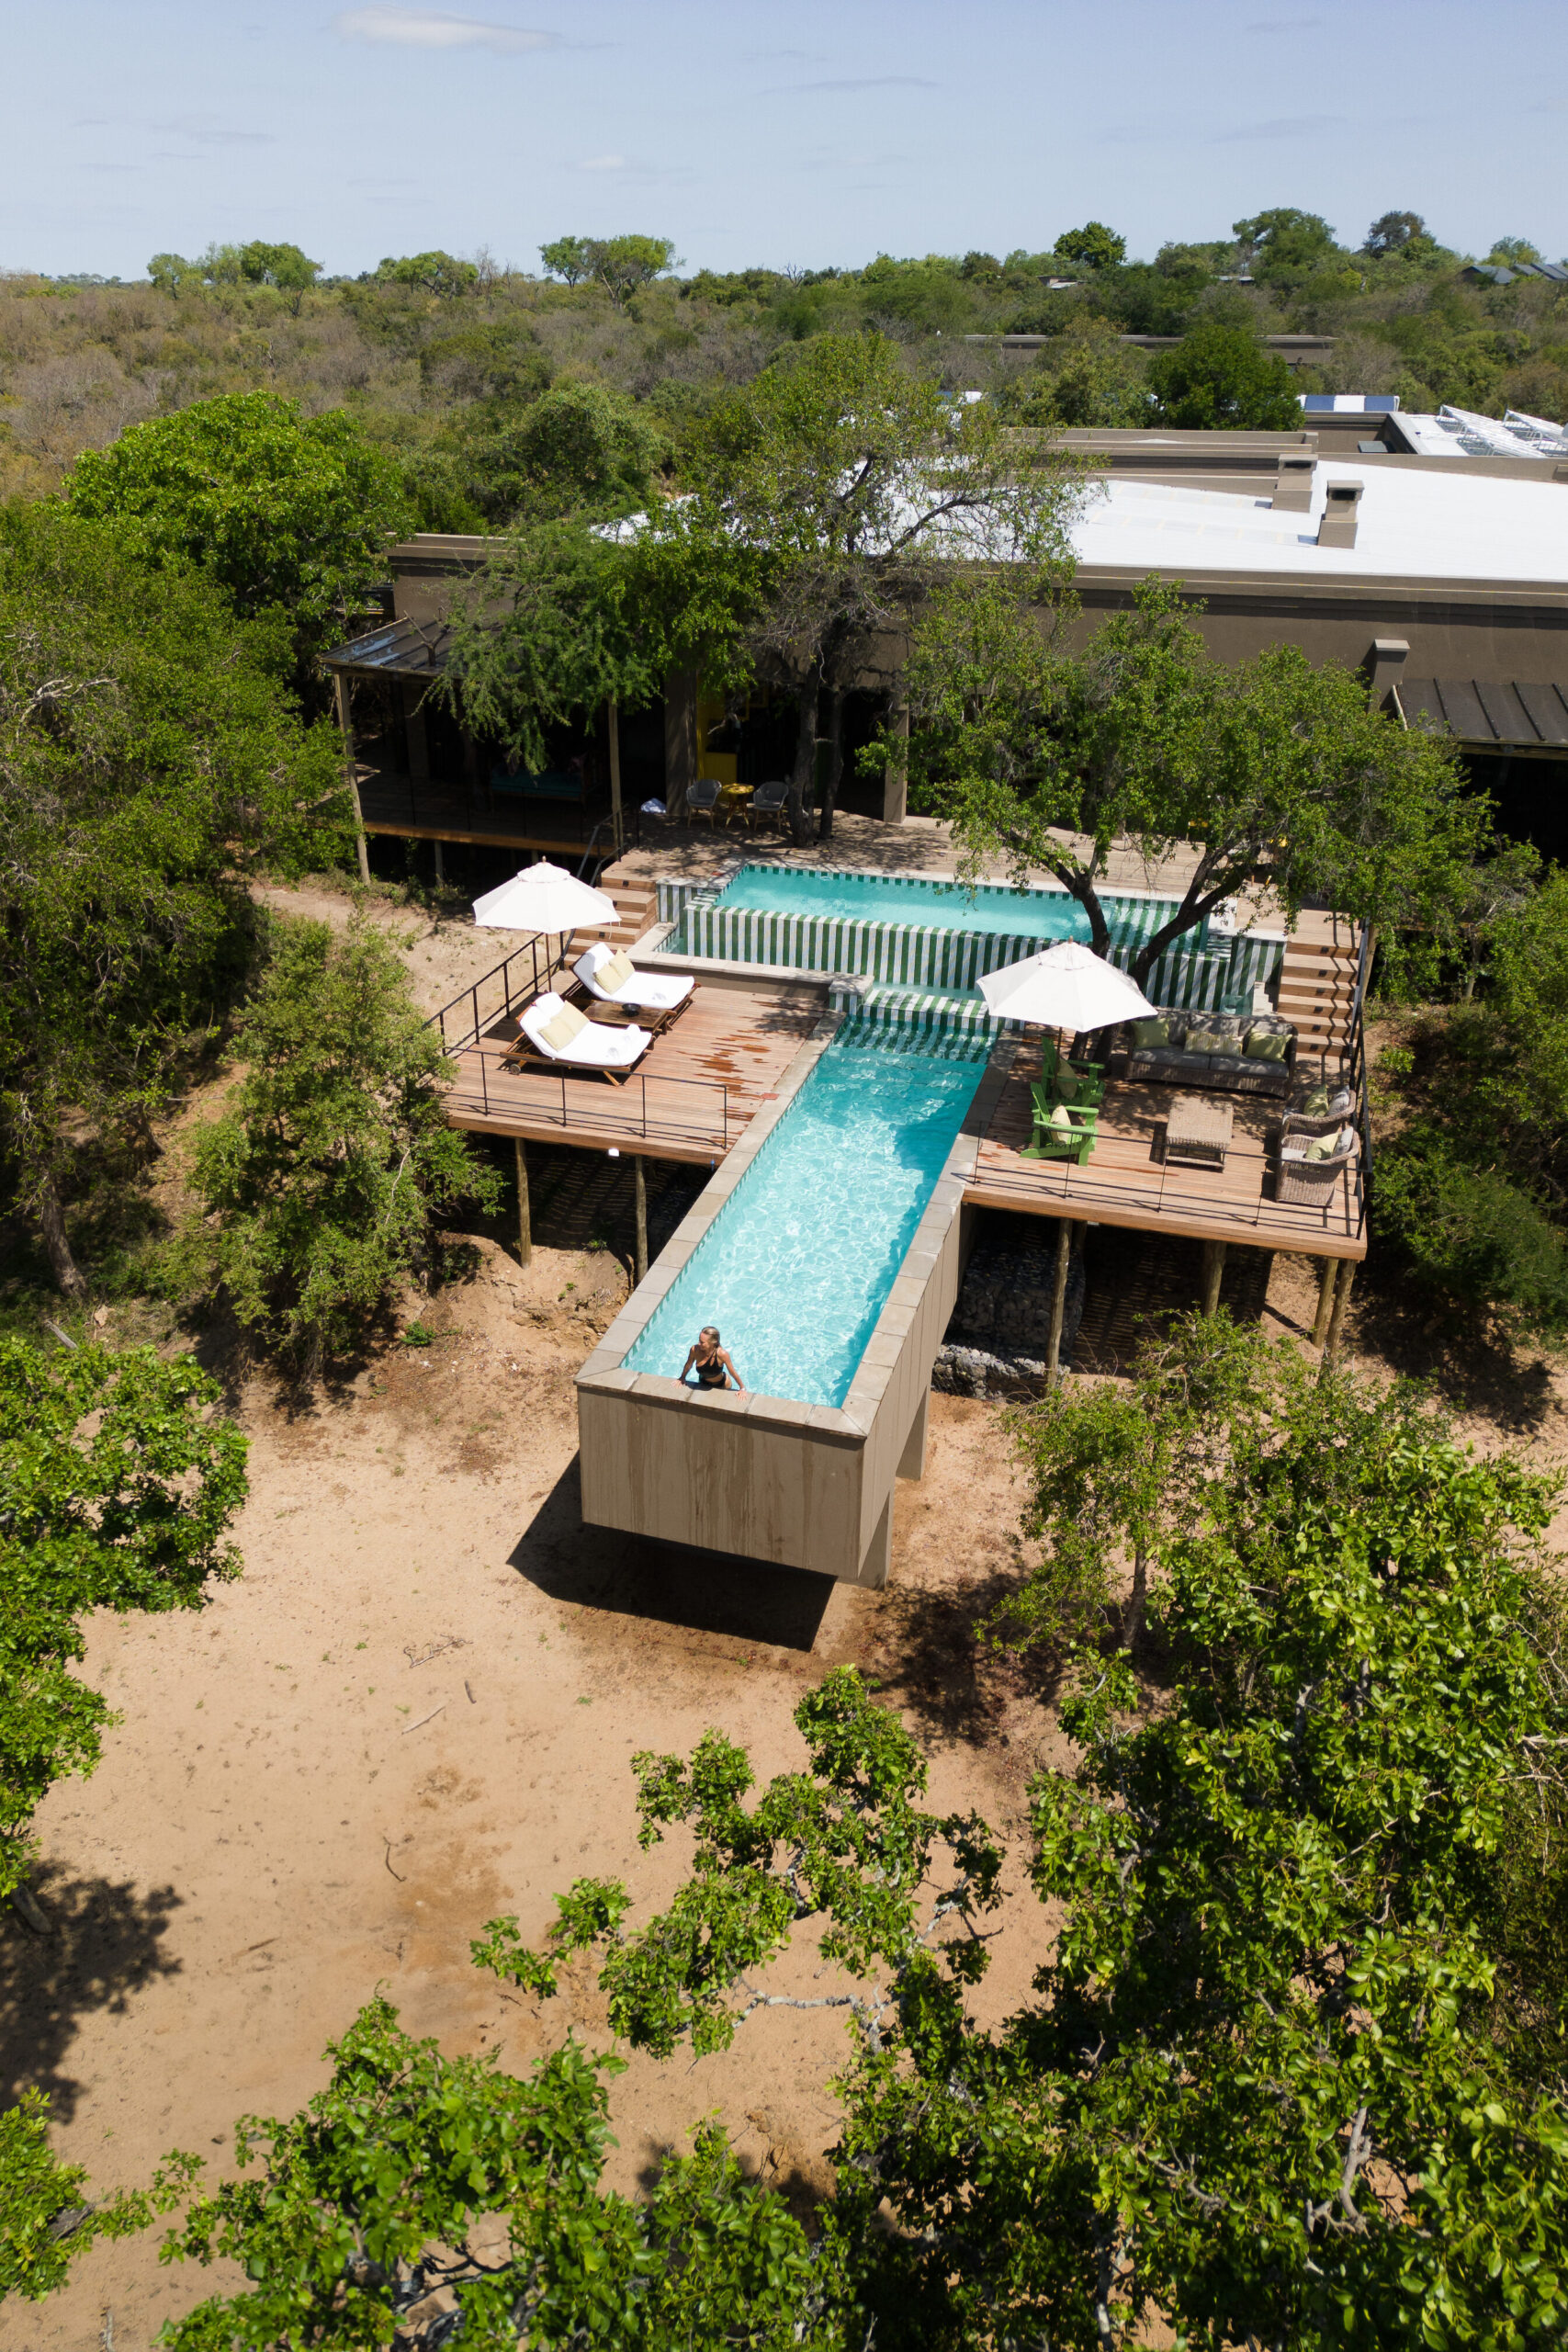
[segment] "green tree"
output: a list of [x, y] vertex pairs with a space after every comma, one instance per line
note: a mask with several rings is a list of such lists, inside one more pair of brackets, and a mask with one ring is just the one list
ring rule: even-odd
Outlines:
[[174, 563], [151, 574], [111, 531], [54, 505], [0, 510], [0, 1125], [13, 1203], [39, 1229], [57, 1283], [74, 1301], [87, 1291], [65, 1228], [69, 1182], [84, 1123], [97, 1138], [139, 1137], [142, 1148], [188, 1053], [243, 984], [255, 922], [245, 878], [259, 862], [282, 871], [334, 859], [348, 840], [340, 763], [328, 730], [304, 728], [279, 680], [290, 656], [281, 623], [239, 623], [211, 579]]
[[1507, 266], [1522, 263], [1534, 263], [1544, 258], [1539, 247], [1527, 239], [1516, 236], [1506, 236], [1493, 240], [1487, 259]]
[[322, 266], [308, 258], [297, 244], [251, 241], [239, 250], [240, 275], [246, 282], [272, 287], [288, 296], [293, 315], [299, 316], [304, 293], [314, 288]]
[[[1562, 2014], [1561, 1973], [1499, 1990], [1499, 1893], [1515, 1870], [1520, 1778], [1545, 1812], [1531, 1854], [1560, 1834], [1564, 1793], [1552, 1758], [1567, 1726], [1558, 1604], [1538, 1554], [1553, 1492], [1507, 1461], [1474, 1463], [1413, 1395], [1286, 1375], [1184, 1530], [1162, 1537], [1157, 1629], [1177, 1670], [1157, 1708], [1143, 1713], [1123, 1660], [1091, 1655], [1062, 1719], [1083, 1760], [1032, 1783], [1033, 1888], [1054, 1922], [1029, 1938], [1033, 1995], [1008, 2014], [973, 1998], [997, 1938], [1004, 1856], [982, 1821], [925, 1811], [926, 1760], [901, 1724], [841, 1668], [796, 1709], [807, 1762], [756, 1791], [746, 1754], [711, 1730], [690, 1757], [636, 1758], [643, 1844], [687, 1832], [693, 1866], [669, 1905], [639, 1926], [617, 1883], [579, 1883], [541, 1953], [497, 1919], [475, 1956], [539, 1997], [570, 1953], [595, 1948], [615, 2029], [651, 2053], [722, 2050], [761, 2005], [840, 2005], [852, 2029], [835, 2196], [823, 2229], [851, 2291], [845, 2334], [903, 2350], [1041, 2342], [1113, 2352], [1159, 2318], [1182, 2342], [1329, 2347], [1472, 2344], [1547, 2352], [1568, 2324], [1568, 2111], [1515, 2007]], [[772, 1991], [762, 1971], [800, 1934], [821, 1953], [809, 1995]]]
[[1568, 872], [1551, 868], [1538, 890], [1527, 887], [1533, 862], [1506, 855], [1480, 869], [1461, 914], [1466, 958], [1464, 1001], [1446, 1010], [1432, 1008], [1414, 1023], [1409, 1043], [1380, 1056], [1378, 1082], [1398, 1123], [1379, 1152], [1373, 1218], [1422, 1288], [1472, 1322], [1479, 1312], [1517, 1331], [1555, 1338], [1568, 1328], [1568, 1242], [1563, 1213], [1568, 1177]]
[[676, 266], [672, 240], [631, 233], [606, 239], [565, 236], [539, 248], [547, 272], [563, 277], [570, 287], [590, 279], [601, 284], [617, 308], [623, 308], [629, 300], [657, 277]]
[[992, 1636], [1018, 1648], [1043, 1643], [1057, 1648], [1099, 1637], [1111, 1619], [1115, 1572], [1124, 1559], [1131, 1571], [1131, 1593], [1117, 1619], [1122, 1646], [1136, 1646], [1145, 1612], [1149, 1570], [1173, 1538], [1185, 1538], [1201, 1520], [1205, 1489], [1226, 1473], [1244, 1430], [1250, 1437], [1273, 1397], [1273, 1385], [1254, 1340], [1221, 1313], [1183, 1317], [1164, 1339], [1149, 1340], [1139, 1351], [1132, 1382], [1061, 1385], [1017, 1417], [1015, 1452], [1030, 1485], [1022, 1532], [1041, 1553], [1038, 1566], [1010, 1590], [992, 1619]]
[[1020, 448], [991, 402], [953, 405], [939, 385], [908, 371], [887, 337], [823, 335], [717, 405], [691, 453], [686, 471], [713, 529], [768, 554], [766, 605], [745, 634], [759, 675], [784, 685], [797, 702], [797, 743], [790, 779], [792, 824], [797, 842], [810, 839], [809, 806], [819, 736], [827, 745], [821, 833], [828, 839], [840, 769], [843, 694], [876, 658], [876, 651], [955, 566], [1066, 563], [1066, 519], [1075, 501], [1077, 475], [1047, 444]]
[[1152, 409], [1145, 355], [1122, 341], [1116, 322], [1088, 314], [1042, 357], [1031, 378], [1025, 379], [1010, 416], [1020, 424], [1048, 428], [1134, 428], [1149, 424]]
[[148, 278], [158, 290], [177, 299], [188, 293], [200, 291], [205, 281], [202, 265], [174, 253], [160, 253], [152, 257], [147, 266]]
[[1148, 383], [1159, 405], [1159, 422], [1182, 430], [1224, 429], [1286, 432], [1301, 428], [1302, 412], [1288, 367], [1277, 354], [1270, 354], [1249, 326], [1204, 318], [1190, 327], [1177, 348], [1156, 353], [1149, 365]]
[[515, 502], [512, 512], [532, 520], [561, 519], [569, 515], [618, 518], [649, 500], [667, 442], [642, 410], [623, 395], [601, 385], [568, 382], [544, 392], [533, 401], [507, 438], [506, 455]]
[[326, 923], [284, 920], [275, 927], [273, 954], [235, 1039], [245, 1070], [226, 1114], [197, 1136], [192, 1182], [207, 1214], [185, 1236], [178, 1262], [183, 1280], [206, 1289], [222, 1285], [240, 1322], [312, 1373], [326, 1353], [351, 1346], [399, 1282], [430, 1263], [434, 1218], [464, 1197], [493, 1209], [499, 1180], [446, 1122], [442, 1081], [448, 1069], [438, 1037], [419, 1013], [394, 947], [360, 910], [341, 938]]
[[251, 2283], [241, 2293], [212, 2296], [165, 2331], [173, 2352], [310, 2344], [357, 2351], [453, 2313], [465, 2343], [662, 2352], [673, 2346], [735, 2347], [735, 2352], [839, 2352], [842, 2338], [825, 2309], [832, 2277], [780, 2198], [747, 2184], [716, 2124], [698, 2132], [693, 2154], [665, 2161], [648, 2197], [634, 2203], [598, 2187], [610, 2137], [604, 2078], [622, 2070], [615, 2057], [588, 2058], [572, 2040], [521, 2079], [500, 2071], [497, 2054], [455, 2059], [400, 2030], [396, 2009], [377, 1998], [329, 2050], [333, 2078], [293, 2119], [245, 2118], [235, 2132], [242, 2177], [194, 2200], [165, 2252], [182, 2260], [238, 2262]]
[[1092, 271], [1121, 264], [1126, 257], [1125, 239], [1097, 220], [1091, 220], [1081, 228], [1066, 232], [1056, 239], [1053, 256], [1060, 263], [1071, 268]]
[[246, 1494], [246, 1441], [228, 1421], [211, 1416], [220, 1390], [187, 1357], [161, 1362], [150, 1348], [116, 1353], [86, 1344], [45, 1356], [24, 1340], [0, 1340], [0, 1898], [21, 1883], [33, 1853], [30, 1819], [51, 1784], [68, 1774], [90, 1772], [98, 1762], [103, 1727], [117, 1720], [102, 1699], [71, 1672], [85, 1653], [82, 1625], [96, 1609], [155, 1611], [204, 1606], [211, 1582], [237, 1576], [240, 1558], [223, 1540]]
[[575, 286], [592, 275], [592, 265], [589, 239], [573, 236], [564, 236], [538, 248], [547, 273], [562, 277], [569, 286]]
[[458, 297], [474, 289], [479, 275], [476, 264], [457, 258], [438, 248], [410, 256], [382, 259], [374, 276], [381, 283], [421, 289], [444, 298]]
[[1051, 584], [998, 574], [957, 581], [931, 597], [912, 635], [907, 680], [916, 728], [910, 763], [925, 804], [952, 820], [969, 867], [1000, 854], [1020, 884], [1037, 866], [1054, 873], [1085, 910], [1096, 954], [1112, 944], [1099, 892], [1113, 843], [1130, 839], [1156, 860], [1179, 842], [1200, 846], [1178, 909], [1142, 945], [1130, 969], [1141, 984], [1170, 944], [1249, 883], [1267, 884], [1292, 914], [1314, 898], [1373, 924], [1438, 926], [1467, 891], [1488, 820], [1446, 745], [1369, 707], [1362, 677], [1330, 665], [1315, 670], [1297, 649], [1281, 646], [1235, 670], [1213, 662], [1190, 620], [1180, 585], [1150, 580], [1073, 655], [1059, 650], [1041, 608]]
[[1235, 223], [1232, 232], [1251, 256], [1254, 276], [1260, 279], [1288, 285], [1313, 274], [1336, 251], [1334, 229], [1322, 218], [1291, 207], [1278, 207]]
[[65, 494], [73, 514], [116, 524], [127, 544], [151, 563], [195, 560], [212, 572], [244, 616], [278, 606], [288, 613], [303, 650], [312, 651], [344, 632], [383, 572], [386, 548], [404, 526], [405, 509], [397, 470], [341, 410], [306, 418], [297, 401], [260, 391], [221, 396], [130, 428], [106, 450], [84, 452], [75, 462]]
[[1379, 217], [1370, 227], [1361, 250], [1371, 258], [1382, 258], [1404, 253], [1415, 244], [1430, 242], [1424, 218], [1414, 211], [1390, 211]]

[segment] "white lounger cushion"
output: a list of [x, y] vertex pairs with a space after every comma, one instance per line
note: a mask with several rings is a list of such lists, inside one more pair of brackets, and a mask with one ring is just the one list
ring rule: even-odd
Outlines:
[[650, 1034], [637, 1027], [610, 1028], [590, 1023], [563, 1048], [549, 1045], [542, 1033], [565, 1008], [562, 998], [552, 992], [539, 997], [521, 1016], [522, 1032], [535, 1050], [553, 1061], [589, 1068], [614, 1069], [633, 1064], [651, 1043]]
[[690, 976], [637, 974], [612, 988], [602, 985], [597, 976], [616, 953], [601, 943], [589, 947], [573, 967], [577, 977], [594, 997], [631, 1008], [656, 1011], [674, 1010], [691, 992], [694, 983]]

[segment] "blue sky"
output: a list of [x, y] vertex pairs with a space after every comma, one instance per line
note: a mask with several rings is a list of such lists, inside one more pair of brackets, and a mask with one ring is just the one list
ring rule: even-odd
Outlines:
[[1224, 235], [1236, 217], [1280, 202], [1322, 211], [1352, 243], [1384, 209], [1417, 209], [1445, 242], [1472, 250], [1506, 232], [1533, 237], [1551, 259], [1568, 253], [1568, 9], [1536, 5], [1338, 0], [472, 0], [472, 10], [266, 0], [54, 0], [7, 15], [6, 137], [0, 143], [0, 266], [140, 276], [152, 252], [254, 237], [295, 241], [334, 273], [435, 245], [534, 267], [542, 240], [635, 229], [671, 235], [689, 267], [854, 266], [876, 254], [1043, 247], [1086, 217], [1106, 219], [1150, 257], [1162, 240]]

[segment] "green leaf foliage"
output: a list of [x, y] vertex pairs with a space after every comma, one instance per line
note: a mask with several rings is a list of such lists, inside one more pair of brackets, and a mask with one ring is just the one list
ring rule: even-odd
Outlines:
[[0, 1896], [20, 1882], [31, 1851], [28, 1824], [49, 1785], [68, 1772], [91, 1770], [98, 1758], [102, 1726], [112, 1719], [102, 1699], [70, 1671], [85, 1652], [81, 1624], [96, 1609], [157, 1611], [202, 1606], [210, 1582], [237, 1576], [240, 1560], [223, 1540], [246, 1495], [244, 1438], [214, 1414], [219, 1389], [188, 1358], [162, 1362], [149, 1348], [118, 1352], [88, 1345], [47, 1356], [19, 1339], [0, 1341]]
[[621, 2069], [615, 2057], [589, 2058], [573, 2041], [518, 2079], [501, 2071], [496, 2055], [454, 2059], [400, 2031], [396, 2009], [378, 1998], [329, 2051], [333, 2079], [294, 2119], [245, 2118], [235, 2132], [239, 2165], [259, 2172], [196, 2199], [164, 2249], [164, 2259], [240, 2262], [251, 2283], [242, 2293], [211, 2297], [164, 2333], [173, 2352], [340, 2346], [355, 2352], [434, 2323], [473, 2346], [617, 2347], [734, 2346], [737, 2352], [834, 2352], [841, 2338], [822, 2310], [825, 2265], [779, 2198], [746, 2185], [717, 2129], [699, 2132], [693, 2155], [666, 2162], [647, 2200], [634, 2204], [598, 2187], [609, 2135], [604, 2077]]
[[9, 2296], [38, 2302], [63, 2283], [71, 2264], [96, 2238], [121, 2238], [145, 2227], [156, 2212], [169, 2211], [194, 2175], [197, 2159], [171, 2156], [152, 2191], [120, 2192], [101, 2206], [84, 2202], [85, 2169], [58, 2162], [48, 2145], [48, 2100], [36, 2090], [24, 2092], [17, 2105], [0, 2112], [0, 2304]]
[[208, 1214], [186, 1235], [179, 1262], [186, 1281], [222, 1285], [241, 1323], [308, 1368], [355, 1341], [400, 1281], [428, 1263], [434, 1218], [467, 1196], [490, 1208], [498, 1199], [498, 1179], [446, 1122], [442, 1081], [448, 1069], [438, 1037], [414, 1007], [406, 974], [386, 935], [359, 912], [341, 937], [325, 923], [283, 921], [273, 931], [273, 954], [238, 1031], [237, 1046], [246, 1069], [227, 1113], [197, 1136], [192, 1181]]
[[152, 563], [197, 561], [220, 582], [242, 615], [284, 608], [304, 649], [316, 650], [342, 633], [383, 572], [385, 549], [405, 526], [403, 496], [396, 469], [341, 409], [307, 418], [297, 401], [258, 391], [227, 394], [130, 428], [105, 450], [84, 452], [77, 459], [65, 493], [75, 514], [118, 524], [129, 545]]
[[542, 1992], [559, 1952], [596, 1944], [616, 2027], [648, 2050], [717, 2048], [769, 1995], [760, 1967], [807, 1928], [859, 1988], [841, 1997], [854, 2030], [827, 2242], [842, 2266], [849, 2340], [902, 2347], [1130, 2346], [1160, 2323], [1183, 2345], [1547, 2349], [1568, 2325], [1568, 2120], [1562, 2075], [1563, 1940], [1549, 1925], [1567, 1806], [1559, 1754], [1568, 1730], [1561, 1608], [1537, 1551], [1556, 1494], [1508, 1460], [1475, 1462], [1415, 1393], [1307, 1376], [1258, 1340], [1187, 1334], [1144, 1368], [1142, 1408], [1172, 1419], [1158, 1450], [1088, 1422], [1055, 1513], [1089, 1510], [1105, 1539], [1145, 1540], [1158, 1573], [1149, 1605], [1170, 1674], [1156, 1707], [1143, 1709], [1124, 1657], [1087, 1654], [1062, 1722], [1081, 1759], [1032, 1783], [1031, 1881], [1049, 1924], [1004, 1917], [1033, 1988], [1003, 2015], [973, 2000], [1002, 1890], [1001, 1850], [982, 1823], [923, 1813], [924, 1760], [849, 1669], [837, 1672], [796, 1711], [809, 1767], [753, 1794], [750, 1760], [715, 1731], [691, 1757], [637, 1759], [645, 1841], [687, 1826], [694, 1865], [675, 1900], [637, 1930], [622, 1889], [581, 1885], [566, 1902], [547, 1958], [525, 1962], [513, 1924], [497, 1921], [477, 1956]]
[[304, 728], [279, 678], [289, 654], [278, 623], [239, 623], [211, 580], [177, 565], [150, 574], [111, 530], [53, 506], [0, 511], [0, 1120], [25, 1208], [45, 1206], [67, 1157], [61, 1126], [67, 1106], [107, 1130], [145, 1121], [160, 1105], [186, 1050], [243, 984], [254, 925], [244, 877], [258, 863], [286, 869], [334, 857], [346, 836], [338, 759], [328, 729]]
[[1179, 906], [1142, 947], [1132, 972], [1141, 982], [1169, 944], [1249, 882], [1268, 884], [1292, 912], [1314, 898], [1375, 924], [1442, 925], [1472, 890], [1475, 858], [1488, 832], [1486, 804], [1472, 794], [1450, 750], [1369, 706], [1362, 677], [1335, 666], [1314, 667], [1295, 647], [1280, 646], [1235, 668], [1214, 662], [1190, 621], [1180, 584], [1150, 578], [1137, 588], [1131, 611], [1111, 615], [1076, 654], [1059, 643], [1049, 609], [1051, 582], [990, 574], [951, 582], [931, 594], [913, 632], [907, 680], [916, 729], [909, 759], [922, 805], [953, 820], [971, 869], [1000, 854], [1021, 884], [1033, 867], [1049, 869], [1085, 908], [1097, 954], [1111, 944], [1099, 891], [1113, 842], [1133, 840], [1149, 859], [1162, 859], [1178, 842], [1202, 845]]
[[1270, 353], [1247, 326], [1208, 318], [1192, 325], [1176, 349], [1156, 353], [1150, 364], [1147, 381], [1158, 403], [1159, 422], [1180, 430], [1224, 429], [1280, 432], [1300, 431], [1303, 416], [1290, 370], [1279, 354]]

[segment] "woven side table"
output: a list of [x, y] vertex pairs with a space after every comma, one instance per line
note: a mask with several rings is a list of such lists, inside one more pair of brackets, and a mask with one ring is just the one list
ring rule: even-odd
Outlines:
[[1171, 1098], [1168, 1114], [1164, 1158], [1167, 1164], [1181, 1164], [1223, 1169], [1233, 1131], [1233, 1107], [1227, 1102], [1198, 1094], [1178, 1093]]

